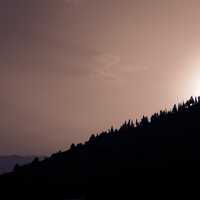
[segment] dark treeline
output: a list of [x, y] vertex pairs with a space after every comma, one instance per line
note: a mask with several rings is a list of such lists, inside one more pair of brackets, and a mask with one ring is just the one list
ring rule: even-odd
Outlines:
[[188, 101], [174, 106], [171, 110], [162, 110], [158, 113], [153, 114], [150, 118], [145, 116], [139, 121], [128, 120], [118, 129], [111, 127], [109, 130], [96, 135], [92, 135], [88, 141], [83, 144], [72, 144], [69, 150], [62, 152], [61, 151], [41, 161], [37, 157], [30, 164], [22, 166], [16, 165], [12, 173], [6, 174], [0, 178], [0, 182], [9, 187], [14, 186], [21, 186], [17, 193], [22, 199], [23, 188], [29, 186], [30, 193], [37, 199], [61, 199], [83, 197], [86, 199], [104, 199], [109, 196], [110, 200], [122, 193], [122, 199], [127, 195], [131, 199], [137, 195], [144, 196], [158, 195], [161, 192], [164, 198], [172, 192], [175, 187], [176, 192], [187, 184], [191, 184], [191, 177], [199, 177], [200, 165], [200, 97], [196, 98], [191, 97]]

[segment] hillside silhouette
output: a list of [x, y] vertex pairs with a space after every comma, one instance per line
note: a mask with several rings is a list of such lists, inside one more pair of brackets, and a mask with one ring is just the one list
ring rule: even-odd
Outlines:
[[139, 121], [134, 121], [128, 120], [118, 129], [111, 127], [109, 130], [96, 135], [92, 135], [84, 144], [72, 144], [70, 148], [66, 151], [56, 153], [40, 162], [37, 157], [29, 164], [22, 166], [16, 165], [12, 173], [6, 174], [0, 177], [0, 182], [6, 187], [19, 187], [17, 195], [21, 198], [26, 197], [24, 188], [27, 187], [26, 193], [36, 199], [107, 199], [115, 199], [121, 195], [124, 200], [126, 195], [131, 199], [139, 195], [139, 199], [143, 197], [167, 197], [173, 194], [174, 197], [186, 196], [184, 188], [191, 186], [195, 179], [199, 180], [200, 162], [200, 97], [191, 97], [188, 101], [174, 106], [171, 110], [162, 110], [158, 113], [153, 114], [150, 118], [145, 116]]
[[[34, 158], [36, 156], [24, 156], [13, 155], [9, 156], [0, 156], [0, 174], [7, 173], [7, 172], [11, 172], [16, 163], [21, 164], [19, 165], [24, 165], [31, 162]], [[41, 159], [45, 156], [42, 157], [41, 155], [40, 159]]]

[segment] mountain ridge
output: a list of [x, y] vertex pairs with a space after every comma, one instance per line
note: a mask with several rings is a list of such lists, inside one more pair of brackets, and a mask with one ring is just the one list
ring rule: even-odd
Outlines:
[[[14, 168], [15, 164], [24, 165], [29, 163], [36, 157], [38, 156], [31, 155], [27, 156], [17, 155], [0, 155], [0, 174], [11, 172]], [[41, 159], [45, 156], [39, 156]]]
[[[200, 97], [191, 97], [188, 101], [175, 105], [168, 111], [163, 109], [158, 113], [153, 114], [150, 118], [143, 116], [141, 120], [134, 122], [130, 120], [126, 121], [119, 129], [110, 128], [109, 130], [96, 135], [92, 135], [84, 144], [73, 144], [67, 151], [55, 153], [41, 161], [36, 157], [30, 164], [22, 166], [17, 165], [12, 173], [8, 173], [1, 177], [3, 183], [10, 182], [24, 185], [26, 183], [36, 186], [39, 184], [50, 187], [54, 185], [54, 189], [50, 191], [43, 190], [37, 193], [51, 196], [54, 199], [64, 199], [64, 197], [86, 196], [88, 200], [96, 198], [102, 199], [102, 194], [116, 194], [120, 191], [115, 190], [120, 186], [121, 190], [125, 184], [127, 189], [130, 185], [129, 182], [138, 189], [133, 191], [144, 189], [150, 189], [154, 190], [151, 185], [155, 182], [154, 187], [160, 188], [163, 184], [167, 184], [167, 180], [170, 179], [173, 173], [173, 178], [184, 173], [186, 178], [188, 172], [192, 173], [196, 172], [195, 176], [198, 176], [200, 165]], [[97, 189], [103, 185], [107, 186], [110, 189], [103, 188], [99, 197], [94, 196], [100, 191]]]

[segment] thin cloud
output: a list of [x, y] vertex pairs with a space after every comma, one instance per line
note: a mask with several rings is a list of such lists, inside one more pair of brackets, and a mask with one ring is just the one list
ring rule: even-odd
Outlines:
[[149, 70], [149, 66], [147, 65], [133, 66], [135, 65], [128, 65], [124, 63], [123, 62], [120, 56], [116, 55], [109, 54], [104, 53], [104, 54], [97, 55], [95, 56], [96, 66], [93, 72], [93, 75], [101, 77], [106, 80], [125, 80], [127, 79], [135, 73], [147, 72]]
[[82, 0], [64, 0], [64, 1], [68, 6], [71, 5], [75, 5], [79, 4]]

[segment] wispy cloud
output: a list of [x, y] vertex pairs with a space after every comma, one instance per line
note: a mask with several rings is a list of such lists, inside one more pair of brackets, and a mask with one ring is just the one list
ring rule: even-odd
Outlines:
[[82, 1], [84, 0], [64, 0], [67, 5], [76, 5]]
[[96, 64], [96, 65], [93, 71], [93, 76], [98, 76], [106, 80], [119, 80], [127, 79], [135, 73], [139, 73], [148, 71], [149, 69], [148, 65], [143, 65], [137, 66], [129, 64], [130, 65], [125, 64], [122, 59], [121, 56], [117, 55], [113, 55], [108, 53], [102, 53], [104, 54], [99, 54], [94, 57]]
[[113, 55], [109, 54], [100, 54], [102, 55], [95, 56], [95, 60], [100, 67], [95, 68], [94, 73], [95, 71], [95, 74], [100, 76], [104, 78], [105, 79], [114, 80], [116, 79], [115, 68], [116, 65], [119, 64], [121, 59], [120, 56]]

